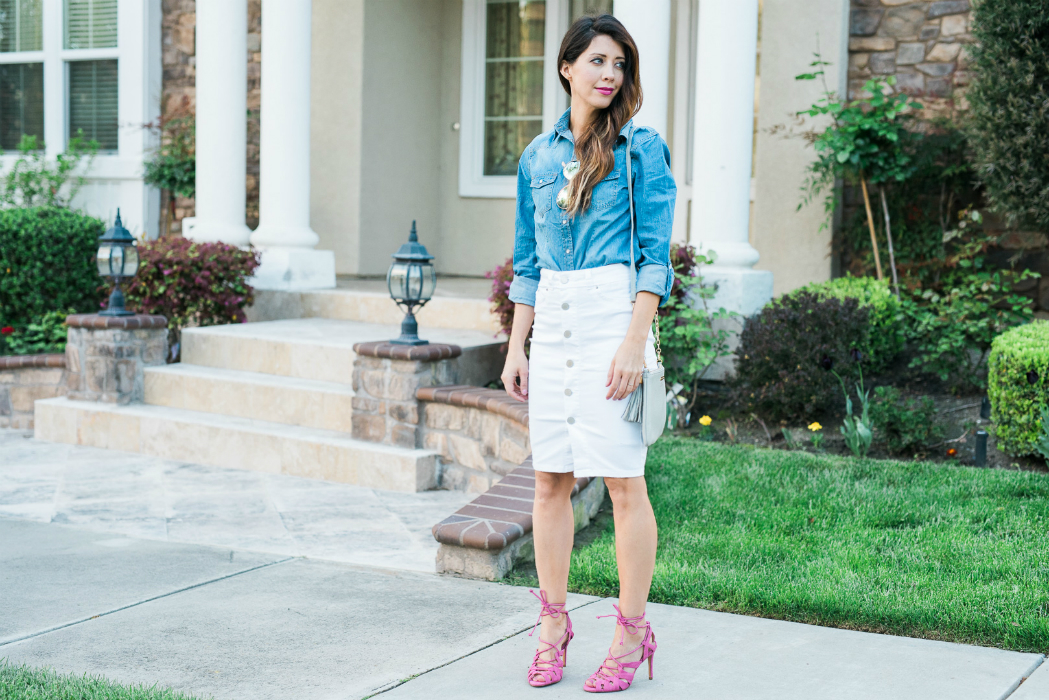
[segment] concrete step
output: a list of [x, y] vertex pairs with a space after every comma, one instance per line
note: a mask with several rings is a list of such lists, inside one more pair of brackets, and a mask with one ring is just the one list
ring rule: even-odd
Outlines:
[[[181, 360], [187, 364], [346, 384], [351, 382], [355, 355], [353, 345], [359, 342], [386, 340], [400, 336], [400, 325], [384, 325], [319, 318], [303, 318], [187, 329], [182, 331]], [[421, 327], [419, 335], [430, 342], [460, 345], [464, 351], [459, 363], [461, 374], [457, 383], [483, 386], [499, 376], [504, 358], [498, 349], [504, 340], [486, 331]]]
[[[388, 295], [384, 280], [357, 280], [352, 283], [352, 288], [341, 287], [336, 289], [293, 292], [257, 290], [254, 304], [248, 312], [250, 321], [262, 321], [314, 317], [353, 321], [384, 325], [399, 325], [404, 315]], [[421, 328], [449, 328], [475, 330], [494, 334], [500, 331], [498, 319], [491, 311], [491, 303], [486, 299], [491, 291], [491, 282], [483, 279], [455, 280], [441, 279], [438, 283], [436, 295], [416, 314]]]
[[348, 433], [352, 430], [351, 424], [353, 388], [348, 384], [301, 379], [275, 375], [224, 369], [182, 363], [171, 365], [145, 368], [145, 404], [168, 407]]
[[434, 488], [436, 479], [436, 455], [433, 451], [400, 448], [352, 439], [344, 433], [147, 404], [115, 405], [58, 398], [37, 401], [35, 411], [36, 437], [41, 440], [111, 449], [206, 465], [309, 477], [395, 491], [414, 492]]

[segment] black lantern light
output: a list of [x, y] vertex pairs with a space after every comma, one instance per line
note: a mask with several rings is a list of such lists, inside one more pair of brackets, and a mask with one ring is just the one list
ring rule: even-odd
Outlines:
[[435, 268], [431, 262], [434, 258], [417, 239], [416, 223], [414, 219], [408, 241], [392, 256], [394, 260], [387, 273], [387, 284], [390, 295], [400, 308], [406, 310], [406, 316], [402, 322], [400, 338], [389, 341], [396, 344], [421, 345], [429, 342], [418, 338], [418, 325], [414, 315], [414, 309], [423, 307], [432, 297], [436, 284], [436, 275]]
[[122, 224], [118, 208], [114, 226], [106, 231], [99, 239], [100, 244], [97, 255], [97, 263], [99, 274], [104, 277], [112, 278], [114, 286], [106, 309], [99, 313], [105, 316], [127, 316], [135, 314], [125, 308], [125, 300], [120, 286], [122, 281], [135, 276], [139, 266], [139, 258], [133, 236]]

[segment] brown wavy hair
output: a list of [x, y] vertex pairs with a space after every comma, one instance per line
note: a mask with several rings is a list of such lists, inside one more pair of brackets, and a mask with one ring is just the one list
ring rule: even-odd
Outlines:
[[635, 42], [622, 23], [610, 14], [584, 16], [575, 21], [564, 36], [559, 52], [557, 62], [559, 79], [565, 91], [571, 96], [571, 84], [559, 70], [565, 63], [572, 64], [588, 49], [594, 38], [606, 34], [623, 48], [625, 56], [624, 78], [622, 86], [610, 105], [606, 109], [595, 112], [575, 144], [575, 153], [580, 165], [580, 170], [570, 183], [569, 190], [571, 197], [567, 212], [572, 216], [589, 208], [593, 187], [613, 170], [614, 164], [614, 148], [620, 131], [639, 110], [642, 103], [642, 91], [639, 74], [639, 53]]

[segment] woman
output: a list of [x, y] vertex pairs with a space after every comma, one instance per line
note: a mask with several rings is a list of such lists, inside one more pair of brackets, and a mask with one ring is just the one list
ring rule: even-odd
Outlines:
[[[644, 477], [646, 451], [638, 424], [623, 420], [624, 398], [638, 387], [643, 368], [656, 362], [651, 325], [658, 306], [667, 300], [672, 284], [669, 249], [676, 189], [669, 167], [669, 149], [655, 130], [632, 125], [642, 99], [636, 44], [621, 23], [609, 14], [578, 19], [564, 37], [558, 57], [559, 77], [572, 102], [553, 130], [537, 137], [524, 151], [519, 164], [513, 282], [508, 296], [517, 304], [502, 381], [511, 397], [529, 402], [530, 436], [536, 480], [533, 525], [536, 566], [540, 583], [540, 642], [527, 678], [534, 687], [561, 681], [572, 630], [565, 604], [574, 528], [571, 494], [576, 477], [603, 477], [613, 503], [620, 590], [616, 629], [607, 659], [583, 685], [589, 693], [628, 689], [637, 668], [648, 659], [650, 676], [656, 641], [644, 614], [655, 561], [657, 532]], [[632, 236], [626, 164], [629, 139], [637, 235]], [[631, 247], [636, 261], [636, 301], [631, 305]], [[530, 359], [523, 348], [530, 328], [532, 332]]]

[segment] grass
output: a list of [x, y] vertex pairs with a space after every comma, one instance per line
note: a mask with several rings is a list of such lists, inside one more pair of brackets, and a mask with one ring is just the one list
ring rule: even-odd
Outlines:
[[[650, 448], [646, 475], [661, 537], [650, 601], [838, 627], [1047, 653], [1049, 649], [1049, 475], [1029, 472], [970, 468], [928, 463], [869, 460], [728, 446], [669, 437]], [[611, 524], [598, 538], [573, 555], [569, 586], [575, 592], [606, 596], [617, 596], [618, 582]]]
[[195, 697], [169, 690], [142, 686], [128, 686], [111, 682], [100, 677], [59, 674], [50, 669], [38, 669], [11, 664], [0, 658], [0, 700], [195, 700]]

